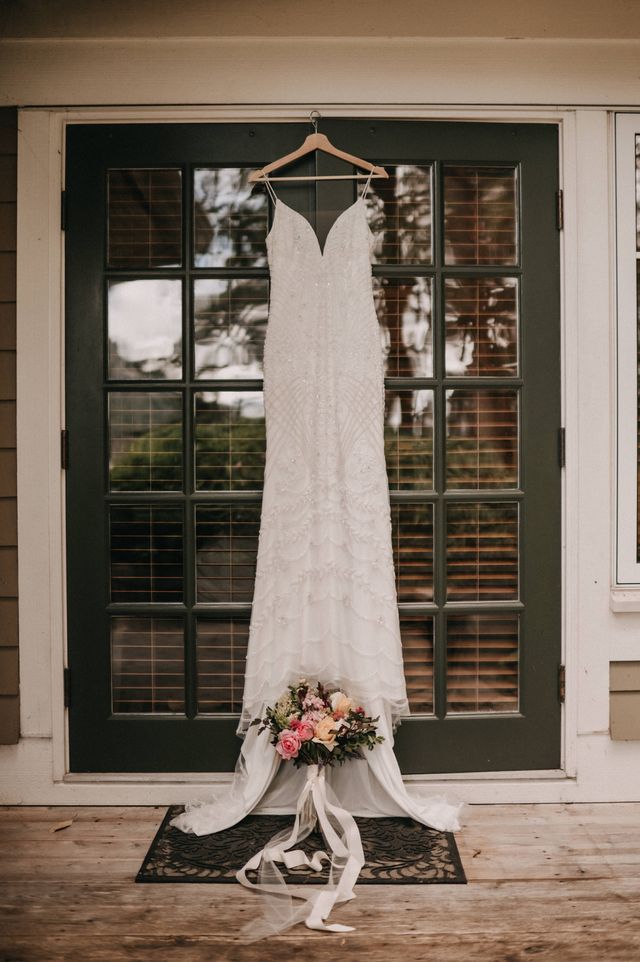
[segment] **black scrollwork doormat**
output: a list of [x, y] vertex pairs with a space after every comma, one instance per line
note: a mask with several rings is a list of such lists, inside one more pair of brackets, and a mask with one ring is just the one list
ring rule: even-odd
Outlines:
[[[236, 883], [235, 873], [278, 832], [293, 824], [293, 815], [250, 815], [227, 830], [204, 836], [189, 834], [169, 825], [169, 821], [184, 809], [177, 804], [168, 809], [136, 877], [135, 882], [203, 882]], [[467, 883], [453, 832], [438, 831], [404, 817], [356, 818], [365, 854], [365, 864], [358, 878], [358, 884], [391, 884]], [[287, 870], [283, 865], [279, 866], [287, 882], [293, 884], [327, 882], [328, 866], [324, 863], [323, 871], [316, 873], [305, 867]], [[316, 830], [298, 846], [309, 855], [325, 846], [320, 834]], [[248, 878], [254, 882], [257, 874], [248, 872]]]

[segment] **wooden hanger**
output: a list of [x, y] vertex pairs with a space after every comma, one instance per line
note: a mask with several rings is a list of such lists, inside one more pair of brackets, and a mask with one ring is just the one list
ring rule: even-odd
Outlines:
[[[388, 178], [389, 174], [384, 167], [379, 166], [341, 150], [333, 145], [326, 135], [317, 132], [317, 122], [321, 115], [318, 111], [311, 111], [310, 120], [314, 127], [314, 133], [308, 135], [299, 148], [292, 152], [271, 162], [262, 168], [251, 172], [248, 177], [248, 182], [259, 182], [264, 180], [271, 172], [287, 165], [299, 158], [315, 150], [319, 150], [337, 157], [356, 166], [362, 167], [371, 174], [372, 178]], [[269, 177], [269, 181], [279, 181], [356, 179], [368, 176], [363, 173], [359, 173], [352, 175], [310, 175]]]

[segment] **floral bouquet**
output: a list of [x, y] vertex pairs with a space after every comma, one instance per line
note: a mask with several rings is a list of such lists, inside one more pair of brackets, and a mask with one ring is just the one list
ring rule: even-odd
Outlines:
[[261, 725], [259, 733], [268, 729], [273, 735], [271, 741], [283, 759], [293, 761], [294, 766], [309, 765], [323, 766], [344, 763], [348, 758], [361, 757], [364, 748], [372, 750], [376, 744], [384, 741], [384, 737], [375, 733], [378, 719], [367, 716], [363, 707], [357, 706], [353, 700], [341, 690], [326, 688], [320, 683], [311, 684], [302, 678], [297, 684], [289, 686], [273, 707], [267, 707], [265, 718], [256, 719], [250, 724]]

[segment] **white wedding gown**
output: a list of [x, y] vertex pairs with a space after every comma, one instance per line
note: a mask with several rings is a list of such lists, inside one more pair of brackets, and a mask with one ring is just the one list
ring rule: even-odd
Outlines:
[[270, 742], [270, 733], [248, 725], [300, 678], [342, 688], [375, 717], [384, 741], [360, 759], [326, 770], [326, 779], [343, 808], [357, 816], [407, 815], [438, 830], [457, 830], [464, 801], [448, 795], [426, 795], [406, 790], [393, 749], [393, 733], [400, 720], [409, 714], [403, 664], [391, 539], [390, 504], [384, 452], [384, 389], [381, 341], [373, 297], [371, 265], [372, 235], [368, 226], [363, 194], [339, 215], [329, 231], [323, 252], [308, 220], [278, 199], [267, 181], [276, 208], [266, 242], [271, 281], [269, 316], [264, 351], [264, 396], [267, 443], [261, 522], [242, 711], [237, 733], [244, 736], [232, 783], [214, 788], [208, 798], [191, 800], [170, 825], [201, 836], [228, 828], [250, 813], [294, 813], [306, 772], [282, 761]]

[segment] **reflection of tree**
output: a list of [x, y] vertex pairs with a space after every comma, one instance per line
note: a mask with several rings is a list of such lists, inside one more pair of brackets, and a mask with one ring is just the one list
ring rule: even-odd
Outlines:
[[456, 346], [459, 355], [456, 359], [448, 354], [447, 363], [448, 373], [452, 375], [497, 376], [514, 376], [517, 372], [517, 334], [516, 281], [511, 278], [451, 278], [446, 281], [447, 302], [446, 307], [446, 330], [448, 347]]
[[247, 376], [254, 377], [261, 371], [268, 312], [268, 284], [266, 280], [251, 278], [221, 279], [196, 281], [194, 288], [195, 301], [194, 328], [197, 377], [213, 377], [222, 369], [235, 369], [234, 376], [243, 368], [254, 368]]
[[432, 488], [433, 466], [432, 435], [430, 430], [423, 431], [419, 420], [414, 428], [414, 420], [412, 415], [410, 424], [402, 423], [396, 428], [386, 423], [384, 430], [385, 452], [389, 485], [392, 489], [402, 488], [427, 489]]
[[110, 482], [113, 490], [144, 490], [147, 486], [150, 490], [175, 489], [181, 487], [182, 477], [182, 423], [159, 425], [151, 432], [142, 433], [129, 444], [126, 450], [112, 457], [110, 469]]
[[450, 265], [490, 265], [515, 264], [517, 259], [516, 242], [517, 215], [516, 210], [516, 176], [513, 166], [497, 167], [477, 165], [446, 165], [444, 180], [444, 242], [445, 264]]
[[[408, 309], [410, 297], [414, 294], [416, 285], [413, 279], [386, 277], [383, 282], [383, 325], [387, 332], [388, 349], [387, 362], [387, 371], [390, 376], [401, 377], [411, 377], [423, 372], [416, 370], [415, 355], [408, 348], [403, 337], [403, 319]], [[413, 407], [411, 392], [391, 390], [389, 391], [389, 401], [396, 397], [400, 405], [401, 415], [400, 431], [410, 429], [413, 422]]]
[[[262, 485], [262, 467], [264, 463], [264, 420], [259, 418], [237, 418], [225, 423], [197, 423], [195, 430], [196, 470], [196, 487], [201, 490], [219, 490], [260, 489]], [[173, 490], [182, 479], [182, 424], [174, 423], [159, 426], [151, 432], [143, 433], [130, 443], [127, 450], [113, 457], [110, 474], [112, 487], [118, 490], [143, 490], [150, 479], [154, 479], [153, 490], [161, 490], [163, 486], [160, 482], [163, 478], [168, 482], [164, 487]], [[221, 410], [223, 417], [228, 417], [226, 410]], [[217, 412], [209, 408], [209, 415]]]
[[194, 175], [195, 263], [196, 267], [253, 267], [264, 266], [266, 259], [265, 244], [267, 200], [264, 191], [256, 191], [246, 182], [250, 168], [198, 168]]
[[110, 338], [108, 343], [109, 369], [109, 375], [111, 380], [141, 380], [156, 379], [160, 380], [179, 379], [181, 375], [182, 357], [182, 342], [181, 337], [174, 345], [171, 356], [162, 358], [146, 358], [139, 360], [131, 360], [123, 358], [119, 351], [117, 343]]
[[451, 487], [512, 488], [517, 482], [518, 445], [517, 440], [517, 404], [515, 392], [494, 390], [471, 390], [462, 388], [451, 391], [448, 400], [450, 406], [447, 417], [447, 472], [448, 482]]
[[[410, 264], [428, 263], [430, 259], [431, 209], [430, 168], [411, 165], [388, 165], [389, 178], [375, 188], [368, 204], [371, 229], [377, 237], [376, 260], [381, 263]], [[427, 343], [418, 351], [411, 349], [404, 335], [404, 324], [412, 313], [415, 325], [419, 322], [423, 307], [425, 278], [391, 276], [379, 278], [378, 303], [378, 314], [387, 342], [386, 371], [389, 376], [400, 377], [425, 376], [432, 372], [423, 369], [426, 354], [430, 363]], [[401, 413], [401, 430], [410, 429], [413, 423], [413, 412], [411, 394], [391, 390], [389, 400], [398, 399]], [[426, 310], [430, 316], [430, 301]]]
[[[263, 418], [249, 418], [233, 417], [226, 423], [213, 423], [210, 419], [218, 413], [215, 407], [208, 407], [208, 420], [196, 424], [195, 432], [196, 452], [196, 485], [199, 490], [261, 490], [265, 451], [265, 427]], [[223, 410], [222, 415], [226, 419], [230, 415]]]

